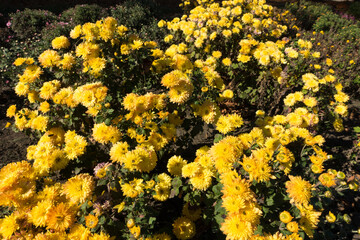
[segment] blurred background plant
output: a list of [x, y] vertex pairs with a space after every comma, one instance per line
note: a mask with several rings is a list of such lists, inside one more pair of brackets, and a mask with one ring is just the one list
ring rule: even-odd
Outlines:
[[23, 11], [18, 11], [15, 13], [10, 14], [11, 30], [15, 33], [17, 37], [23, 39], [31, 37], [34, 33], [40, 33], [43, 28], [48, 25], [57, 20], [57, 16], [53, 13], [49, 11], [45, 10], [26, 9]]

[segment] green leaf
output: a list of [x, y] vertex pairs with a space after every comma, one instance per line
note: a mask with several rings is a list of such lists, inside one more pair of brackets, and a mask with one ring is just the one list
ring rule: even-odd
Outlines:
[[256, 231], [255, 229], [254, 235], [258, 234], [261, 235], [263, 231], [263, 226], [262, 225], [258, 225]]
[[263, 207], [263, 211], [265, 214], [269, 212], [269, 208], [268, 208], [264, 206]]
[[225, 214], [225, 210], [222, 206], [222, 202], [224, 201], [220, 200], [215, 204], [214, 210], [214, 214], [215, 213]]
[[103, 186], [107, 184], [107, 180], [105, 179], [100, 179], [97, 184], [97, 186]]
[[80, 208], [83, 212], [85, 212], [87, 208], [88, 205], [86, 201], [85, 203], [82, 204]]
[[61, 72], [55, 72], [55, 74], [54, 74], [57, 79], [60, 79], [64, 74]]
[[171, 190], [169, 198], [172, 198], [178, 195], [179, 194], [179, 190], [182, 185], [182, 182], [180, 177], [175, 177], [172, 181], [172, 183], [173, 189]]
[[221, 214], [219, 214], [215, 216], [216, 223], [217, 222], [220, 226], [224, 221], [224, 219]]
[[99, 219], [99, 220], [98, 224], [101, 225], [103, 225], [106, 221], [106, 217], [105, 216], [101, 216]]
[[189, 202], [190, 198], [190, 194], [188, 193], [183, 197], [185, 198], [183, 198], [185, 202]]
[[75, 167], [74, 172], [76, 175], [79, 174], [82, 169], [83, 168]]
[[217, 183], [219, 184], [213, 186], [212, 189], [213, 192], [215, 196], [215, 198], [219, 197], [222, 193], [221, 191], [223, 186], [221, 183]]
[[112, 96], [111, 95], [107, 95], [105, 99], [107, 101], [111, 101], [112, 100]]
[[355, 131], [353, 132], [360, 133], [360, 127], [358, 126], [353, 128], [354, 130]]
[[175, 188], [180, 188], [182, 185], [182, 181], [180, 177], [176, 177], [174, 178], [173, 178], [172, 182], [172, 186]]
[[115, 220], [114, 222], [111, 218], [108, 223], [109, 226], [114, 226], [115, 224]]
[[360, 77], [358, 77], [354, 79], [353, 82], [356, 84], [360, 84]]
[[170, 192], [169, 198], [171, 198], [169, 199], [173, 198], [179, 194], [179, 189], [172, 189]]
[[303, 239], [305, 239], [306, 235], [305, 237], [305, 233], [300, 231], [299, 233], [298, 231], [299, 236]]
[[216, 134], [214, 137], [214, 143], [216, 143], [222, 140], [223, 139], [223, 135], [221, 134]]
[[106, 126], [107, 125], [110, 125], [111, 123], [111, 119], [107, 118], [105, 121]]
[[154, 217], [150, 217], [149, 220], [149, 224], [153, 224], [156, 220], [156, 218]]
[[274, 201], [273, 196], [266, 199], [266, 205], [269, 206], [273, 206], [274, 205]]

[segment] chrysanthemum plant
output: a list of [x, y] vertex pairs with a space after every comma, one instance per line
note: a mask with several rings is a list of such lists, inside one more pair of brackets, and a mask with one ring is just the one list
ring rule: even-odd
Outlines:
[[[97, 22], [74, 27], [69, 37], [63, 36], [53, 39], [52, 47], [37, 58], [19, 58], [14, 64], [25, 68], [15, 89], [17, 94], [28, 98], [28, 108], [19, 109], [11, 105], [6, 115], [15, 119], [13, 127], [21, 131], [28, 129], [41, 135], [37, 144], [28, 147], [26, 161], [9, 164], [0, 170], [0, 205], [10, 209], [12, 213], [1, 220], [0, 235], [4, 238], [27, 236], [31, 239], [111, 239], [172, 239], [210, 238], [245, 239], [298, 239], [316, 236], [317, 228], [337, 221], [327, 207], [337, 193], [349, 190], [343, 173], [325, 167], [331, 157], [322, 148], [325, 139], [315, 130], [320, 120], [319, 109], [326, 108], [323, 98], [324, 88], [338, 91], [332, 109], [341, 116], [346, 115], [346, 94], [341, 91], [341, 84], [332, 76], [317, 76], [309, 72], [302, 72], [294, 85], [282, 70], [301, 54], [310, 54], [309, 42], [304, 41], [295, 43], [279, 40], [286, 29], [271, 18], [273, 8], [261, 1], [243, 1], [233, 0], [215, 4], [202, 3], [188, 14], [169, 22], [159, 21], [159, 27], [167, 27], [171, 33], [163, 39], [170, 45], [165, 49], [158, 49], [156, 42], [147, 42], [127, 32], [127, 28], [110, 17]], [[284, 110], [282, 115], [268, 116], [260, 109], [256, 114], [256, 119], [245, 128], [243, 118], [229, 106], [237, 103], [244, 87], [256, 92], [261, 79], [269, 79], [274, 89], [285, 86], [294, 92], [276, 101]], [[293, 47], [305, 48], [304, 52]]]

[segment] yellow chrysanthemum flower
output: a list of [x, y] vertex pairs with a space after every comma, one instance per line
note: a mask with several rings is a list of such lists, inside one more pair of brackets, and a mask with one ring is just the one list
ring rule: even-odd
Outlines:
[[154, 199], [158, 201], [165, 201], [169, 198], [170, 192], [170, 188], [161, 184], [157, 184], [155, 187], [155, 194], [153, 196]]
[[279, 216], [280, 221], [286, 224], [292, 221], [293, 217], [291, 215], [288, 211], [284, 211], [280, 213]]
[[243, 120], [241, 116], [237, 114], [230, 114], [226, 115], [221, 115], [218, 120], [216, 124], [216, 129], [220, 132], [224, 134], [226, 134], [230, 132], [235, 130], [237, 128], [241, 127], [243, 124]]
[[70, 36], [72, 39], [76, 39], [76, 38], [80, 37], [80, 36], [82, 32], [81, 25], [78, 25], [74, 27], [75, 28], [70, 31]]
[[38, 202], [36, 206], [31, 209], [30, 215], [30, 219], [33, 224], [37, 227], [45, 227], [46, 225], [47, 219], [47, 215], [46, 215], [48, 211], [52, 206], [52, 205], [51, 201], [47, 200], [43, 200], [43, 201]]
[[221, 230], [227, 237], [227, 239], [235, 240], [244, 240], [248, 239], [252, 236], [255, 229], [254, 228], [250, 222], [242, 220], [238, 214], [234, 214], [226, 217], [224, 221], [221, 225]]
[[308, 181], [304, 180], [299, 176], [294, 176], [296, 177], [289, 175], [290, 180], [285, 183], [287, 194], [288, 192], [290, 199], [291, 197], [291, 201], [300, 204], [306, 204], [310, 201], [311, 195], [311, 190], [312, 186]]
[[75, 219], [75, 210], [69, 205], [65, 203], [62, 202], [57, 205], [50, 208], [47, 213], [46, 216], [47, 220], [46, 224], [48, 229], [51, 229], [57, 231], [64, 231], [67, 229], [74, 223]]
[[297, 222], [293, 221], [291, 222], [290, 222], [286, 224], [286, 228], [291, 232], [293, 233], [297, 233], [299, 231], [299, 227]]
[[194, 236], [196, 232], [196, 228], [194, 223], [189, 219], [185, 217], [180, 217], [176, 219], [173, 224], [173, 232], [177, 238], [183, 240], [190, 239]]
[[0, 224], [0, 235], [6, 239], [10, 239], [10, 237], [14, 234], [16, 230], [20, 228], [20, 227], [16, 220], [17, 219], [16, 215], [12, 214], [8, 216], [7, 216], [3, 219], [1, 219]]
[[327, 187], [331, 187], [336, 185], [335, 178], [336, 176], [334, 174], [330, 173], [324, 173], [320, 175], [319, 178], [318, 178], [322, 185], [323, 185]]
[[67, 131], [65, 135], [65, 146], [64, 150], [67, 155], [68, 158], [70, 159], [74, 159], [79, 156], [83, 154], [84, 154], [87, 143], [86, 139], [82, 136], [76, 134], [75, 131]]
[[7, 110], [6, 112], [6, 116], [10, 118], [11, 117], [15, 117], [16, 111], [16, 105], [11, 105]]
[[89, 228], [95, 228], [97, 226], [98, 222], [98, 217], [92, 214], [90, 214], [86, 216], [85, 219], [86, 226]]
[[[73, 224], [67, 236], [68, 237], [71, 239], [91, 239], [91, 235], [90, 229], [87, 228], [81, 224], [76, 223], [74, 224]], [[38, 240], [37, 238], [36, 240]]]
[[63, 36], [59, 36], [52, 40], [52, 47], [55, 49], [61, 49], [68, 48], [70, 45], [70, 43], [67, 37]]
[[128, 183], [121, 184], [121, 189], [123, 193], [126, 197], [134, 198], [136, 197], [143, 192], [144, 187], [145, 187], [143, 183], [143, 179], [139, 179], [135, 178], [133, 180]]
[[123, 163], [123, 159], [125, 155], [129, 150], [129, 144], [126, 142], [116, 142], [118, 143], [114, 144], [110, 150], [110, 159], [115, 162], [122, 163]]
[[47, 50], [40, 54], [40, 55], [38, 59], [41, 65], [46, 68], [57, 66], [59, 65], [61, 58], [59, 54], [54, 50]]
[[180, 156], [174, 156], [169, 159], [167, 164], [167, 168], [170, 174], [171, 174], [175, 176], [181, 176], [182, 172], [182, 168], [187, 164], [187, 161], [185, 160]]
[[113, 126], [108, 126], [104, 123], [99, 123], [101, 124], [95, 124], [92, 130], [93, 130], [93, 134], [92, 135], [96, 141], [102, 144], [105, 144], [111, 142], [111, 143], [115, 143], [120, 139], [121, 133], [117, 127]]
[[76, 61], [74, 56], [73, 55], [69, 53], [65, 53], [62, 60], [61, 60], [59, 64], [60, 64], [61, 68], [63, 68], [65, 70], [70, 70], [75, 63]]
[[80, 203], [84, 203], [87, 200], [91, 199], [95, 186], [95, 183], [93, 177], [88, 174], [79, 174], [74, 177], [70, 178], [63, 186], [63, 192], [72, 203], [76, 204]]

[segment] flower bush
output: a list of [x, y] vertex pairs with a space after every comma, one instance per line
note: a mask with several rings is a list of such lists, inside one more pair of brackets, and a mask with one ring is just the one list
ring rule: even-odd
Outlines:
[[[307, 39], [285, 39], [288, 27], [279, 23], [272, 8], [263, 1], [244, 1], [233, 0], [219, 2], [201, 1], [185, 15], [170, 21], [160, 20], [157, 25], [167, 33], [162, 44], [142, 39], [112, 17], [75, 26], [68, 36], [58, 36], [52, 40], [52, 47], [35, 57], [19, 57], [14, 63], [21, 71], [15, 89], [16, 94], [26, 97], [26, 106], [9, 106], [6, 115], [14, 120], [12, 126], [15, 130], [31, 132], [38, 140], [37, 144], [28, 146], [26, 160], [8, 164], [0, 170], [0, 204], [8, 213], [0, 221], [0, 235], [4, 238], [57, 239], [192, 239], [302, 239], [339, 234], [338, 226], [342, 226], [342, 236], [350, 236], [357, 223], [351, 224], [351, 217], [335, 208], [339, 196], [359, 194], [357, 179], [347, 179], [346, 174], [335, 167], [333, 156], [325, 151], [326, 143], [322, 133], [328, 128], [320, 126], [326, 121], [332, 121], [335, 129], [342, 129], [342, 120], [347, 116], [349, 97], [343, 90], [343, 84], [331, 73], [317, 71], [303, 63], [310, 60], [317, 62], [321, 56]], [[245, 106], [253, 106], [254, 114], [241, 110]], [[329, 67], [332, 60], [325, 60]]]
[[71, 22], [73, 26], [72, 27], [77, 26], [75, 25], [83, 24], [87, 22], [94, 22], [97, 20], [107, 16], [107, 11], [103, 8], [100, 6], [96, 4], [84, 4], [80, 5], [77, 5], [62, 12], [60, 16], [60, 21], [65, 22]]
[[11, 28], [19, 37], [23, 39], [31, 37], [34, 33], [39, 33], [43, 27], [55, 21], [57, 17], [56, 15], [49, 11], [43, 10], [38, 10], [26, 9], [23, 11], [17, 11], [16, 13], [10, 14], [11, 20]]

